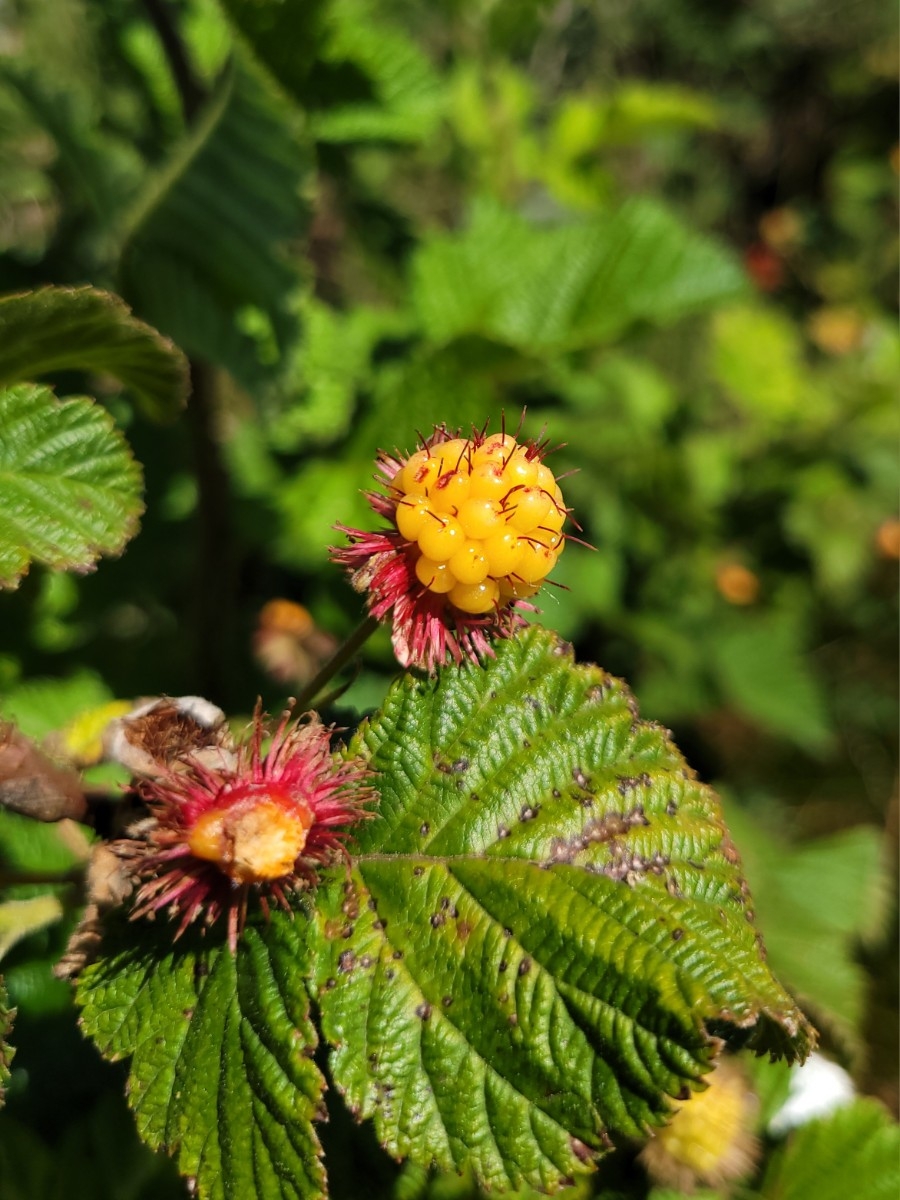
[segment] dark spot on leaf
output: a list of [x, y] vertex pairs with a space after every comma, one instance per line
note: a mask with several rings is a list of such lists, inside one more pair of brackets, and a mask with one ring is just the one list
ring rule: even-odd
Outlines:
[[520, 978], [525, 975], [530, 971], [532, 964], [532, 960], [526, 956], [520, 962], [517, 972]]
[[478, 802], [480, 798], [477, 792], [470, 792], [470, 799], [476, 802]]
[[393, 968], [386, 968], [384, 973], [386, 980], [390, 981], [394, 979], [396, 974]]
[[403, 958], [403, 951], [398, 949], [393, 951], [392, 956], [393, 960], [399, 960]]
[[572, 777], [574, 781], [580, 788], [587, 789], [589, 781], [587, 776], [581, 767], [575, 766], [572, 771]]
[[552, 790], [552, 796], [557, 799], [561, 798], [561, 791], [557, 788], [554, 787]]
[[448, 909], [450, 905], [450, 901], [448, 897], [442, 897], [440, 907], [444, 910]]
[[686, 859], [686, 864], [696, 870], [700, 871], [704, 870], [704, 864], [695, 861], [690, 859]]
[[575, 1156], [582, 1162], [590, 1162], [593, 1156], [590, 1148], [583, 1142], [579, 1139], [573, 1137], [570, 1141], [570, 1147]]
[[533, 819], [537, 816], [539, 809], [539, 805], [525, 805], [520, 812], [520, 819], [523, 823]]
[[424, 1002], [415, 1008], [415, 1015], [424, 1021], [429, 1019], [432, 1011], [432, 1006], [426, 1002]]
[[354, 933], [354, 926], [349, 925], [344, 927], [341, 934], [342, 939], [346, 940], [352, 937]]
[[527, 750], [531, 748], [531, 742], [527, 738], [523, 738], [522, 743], [523, 748]]
[[418, 866], [413, 869], [413, 873], [414, 877], [420, 877], [424, 872], [424, 867]]
[[426, 837], [430, 830], [430, 827], [428, 823], [423, 822], [420, 827], [419, 832], [422, 837]]
[[367, 954], [360, 957], [359, 964], [363, 969], [369, 969], [373, 964], [373, 957]]
[[368, 1060], [371, 1065], [376, 1065], [378, 1061], [378, 1056], [376, 1052], [371, 1052], [368, 1056]]
[[332, 990], [336, 985], [336, 981], [333, 977], [329, 977], [325, 982], [324, 986], [325, 990]]
[[438, 912], [432, 914], [430, 918], [430, 923], [433, 928], [439, 928], [445, 924], [446, 918], [443, 913]]
[[746, 909], [744, 915], [747, 922], [751, 924], [755, 921], [755, 914], [754, 910], [750, 909]]
[[676, 1098], [681, 1101], [685, 1101], [690, 1099], [692, 1095], [691, 1089], [685, 1084], [680, 1090]]
[[720, 848], [723, 856], [729, 864], [736, 865], [740, 863], [740, 856], [734, 844], [727, 835], [722, 840]]
[[370, 897], [367, 902], [367, 908], [373, 912], [377, 911], [377, 905], [374, 898]]
[[617, 781], [617, 788], [621, 795], [625, 796], [628, 792], [640, 787], [649, 787], [652, 781], [648, 773], [643, 773], [642, 775], [632, 777], [626, 776], [620, 777]]
[[671, 934], [672, 940], [676, 942], [680, 940], [684, 935], [684, 930], [680, 928], [673, 929]]
[[452, 1005], [454, 997], [447, 995], [442, 998], [442, 1002], [443, 1006], [448, 1008]]
[[596, 684], [591, 686], [586, 693], [586, 698], [590, 701], [600, 701], [604, 699], [606, 694], [606, 689], [605, 685], [600, 684]]
[[461, 773], [467, 770], [469, 766], [469, 760], [465, 758], [461, 758], [454, 761], [450, 766], [451, 773]]
[[516, 1013], [511, 1013], [508, 1017], [508, 1023], [512, 1026], [516, 1026], [518, 1023], [518, 1017]]
[[339, 972], [345, 974], [350, 972], [354, 968], [356, 961], [356, 956], [354, 951], [350, 950], [346, 950], [341, 953], [338, 960], [338, 968]]
[[507, 927], [504, 927], [503, 932], [503, 936], [506, 938], [511, 938], [513, 935], [513, 930]]
[[183, 1010], [182, 1014], [185, 1019], [189, 1021], [191, 1020], [194, 1014], [194, 1007], [190, 1007]]
[[505, 972], [508, 968], [508, 964], [505, 960], [501, 960], [498, 966], [498, 972], [501, 973]]
[[505, 825], [498, 826], [497, 835], [500, 840], [510, 837], [510, 832], [509, 828]]
[[372, 925], [373, 930], [379, 931], [383, 931], [386, 927], [386, 923], [383, 919], [379, 919], [374, 921]]
[[465, 941], [472, 931], [472, 925], [467, 920], [463, 919], [458, 922], [457, 929], [457, 936], [460, 940]]
[[678, 808], [677, 804], [674, 800], [670, 799], [666, 805], [666, 813], [670, 816], [674, 816], [677, 812]]

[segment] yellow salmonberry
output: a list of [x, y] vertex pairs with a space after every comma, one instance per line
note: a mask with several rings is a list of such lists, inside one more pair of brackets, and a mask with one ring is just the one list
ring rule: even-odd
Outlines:
[[441, 594], [449, 592], [455, 585], [457, 581], [446, 562], [438, 562], [421, 555], [416, 562], [415, 566], [416, 576], [423, 585], [434, 593]]
[[478, 584], [487, 578], [489, 570], [489, 561], [483, 550], [481, 541], [469, 540], [450, 559], [448, 565], [451, 572], [461, 584]]
[[396, 519], [397, 528], [404, 537], [412, 541], [416, 540], [425, 527], [435, 521], [434, 513], [427, 500], [414, 493], [397, 502]]
[[399, 467], [390, 484], [397, 530], [411, 545], [408, 553], [417, 579], [428, 592], [443, 596], [461, 613], [480, 615], [536, 592], [555, 563], [564, 543], [563, 525], [567, 514], [554, 474], [542, 461], [539, 447], [518, 441], [506, 432], [490, 437], [477, 434], [431, 442]]
[[448, 595], [450, 602], [462, 611], [473, 614], [483, 613], [492, 610], [497, 603], [499, 592], [499, 586], [496, 580], [486, 578], [481, 582], [474, 584], [457, 583]]

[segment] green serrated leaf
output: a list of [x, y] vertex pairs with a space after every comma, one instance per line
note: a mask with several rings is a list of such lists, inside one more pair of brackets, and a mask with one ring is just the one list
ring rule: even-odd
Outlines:
[[187, 365], [183, 355], [169, 340], [137, 318], [119, 297], [91, 287], [68, 288], [48, 287], [32, 292], [0, 297], [0, 386], [34, 379], [59, 370], [77, 369], [111, 374], [132, 389], [147, 413], [158, 418], [172, 417], [185, 400], [188, 388]]
[[206, 113], [132, 217], [120, 264], [122, 290], [136, 308], [192, 355], [224, 365], [248, 388], [271, 376], [275, 363], [296, 334], [297, 321], [291, 300], [300, 283], [299, 269], [287, 251], [303, 236], [309, 209], [300, 193], [308, 171], [309, 153], [298, 115], [280, 92], [244, 64], [237, 61], [226, 75]]
[[265, 927], [247, 927], [235, 954], [210, 939], [188, 934], [173, 947], [171, 927], [147, 936], [147, 927], [117, 923], [103, 942], [102, 956], [84, 972], [76, 989], [83, 1027], [105, 1057], [115, 1060], [131, 1056], [129, 1095], [141, 1137], [153, 1148], [162, 1148], [175, 1156], [181, 1173], [194, 1178], [202, 1200], [307, 1200], [324, 1195], [324, 1173], [312, 1120], [320, 1115], [323, 1080], [311, 1057], [317, 1038], [309, 1018], [306, 988], [306, 919], [277, 913]]
[[0, 1108], [4, 1104], [5, 1090], [10, 1078], [10, 1064], [14, 1055], [14, 1049], [8, 1045], [7, 1040], [10, 1033], [15, 1012], [7, 1007], [7, 995], [2, 977], [0, 977]]
[[900, 1129], [883, 1107], [874, 1100], [862, 1098], [826, 1117], [812, 1121], [793, 1134], [783, 1152], [773, 1162], [766, 1176], [761, 1192], [763, 1200], [844, 1200], [894, 1200], [900, 1191]]
[[118, 554], [135, 532], [142, 506], [141, 498], [141, 471], [108, 413], [93, 402], [80, 396], [59, 401], [46, 386], [22, 385], [0, 391], [0, 422], [4, 435], [0, 448], [0, 587], [15, 587], [33, 559], [58, 569], [90, 570], [102, 554]]
[[443, 108], [443, 89], [440, 77], [417, 43], [400, 24], [385, 19], [383, 7], [364, 0], [317, 0], [301, 5], [287, 5], [274, 0], [220, 0], [231, 21], [242, 34], [254, 55], [310, 115], [314, 136], [324, 142], [379, 141], [418, 142], [433, 132]]
[[594, 666], [575, 666], [566, 646], [539, 627], [499, 646], [496, 660], [428, 680], [402, 679], [357, 742], [380, 775], [380, 817], [360, 831], [351, 884], [320, 893], [322, 946], [317, 970], [324, 1032], [332, 1046], [332, 1074], [354, 1112], [372, 1118], [388, 1151], [448, 1170], [469, 1165], [482, 1185], [552, 1188], [582, 1172], [611, 1135], [639, 1136], [668, 1113], [667, 1097], [697, 1083], [717, 1052], [709, 1029], [787, 1058], [804, 1056], [813, 1036], [803, 1017], [765, 966], [739, 870], [715, 794], [696, 781], [662, 727], [640, 721], [626, 687]]

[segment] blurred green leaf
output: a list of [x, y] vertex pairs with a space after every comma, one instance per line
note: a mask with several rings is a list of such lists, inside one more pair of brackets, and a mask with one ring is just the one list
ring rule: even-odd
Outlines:
[[11, 385], [63, 370], [77, 369], [114, 375], [133, 391], [148, 414], [157, 418], [171, 418], [184, 402], [188, 388], [186, 359], [168, 339], [132, 315], [129, 309], [117, 296], [90, 287], [70, 288], [43, 288], [32, 292], [0, 297], [0, 385]]
[[718, 631], [710, 644], [712, 669], [728, 701], [765, 730], [788, 739], [813, 752], [821, 751], [827, 746], [831, 731], [822, 689], [802, 645], [803, 632], [794, 614], [785, 611], [761, 614], [744, 613]]
[[469, 1166], [484, 1186], [551, 1188], [584, 1171], [586, 1159], [604, 1147], [603, 1132], [637, 1137], [668, 1112], [665, 1098], [696, 1082], [712, 1062], [706, 1022], [786, 1057], [804, 1056], [811, 1035], [796, 1007], [768, 973], [747, 916], [732, 852], [713, 792], [697, 783], [661, 727], [640, 722], [625, 686], [591, 665], [576, 667], [562, 642], [538, 627], [498, 646], [496, 660], [460, 671], [447, 668], [434, 681], [404, 677], [359, 738], [379, 778], [379, 817], [358, 831], [351, 899], [345, 881], [320, 896], [324, 937], [318, 973], [323, 1030], [330, 1043], [332, 1075], [354, 1111], [374, 1119], [378, 1135], [391, 1153], [448, 1170]]
[[48, 734], [61, 728], [84, 712], [98, 708], [113, 700], [113, 694], [96, 673], [83, 668], [66, 678], [41, 679], [32, 677], [8, 689], [0, 698], [0, 718], [14, 721], [27, 736], [37, 740], [45, 738]]
[[851, 1196], [856, 1200], [894, 1200], [900, 1190], [900, 1130], [885, 1109], [875, 1100], [862, 1098], [826, 1117], [812, 1121], [792, 1134], [785, 1148], [769, 1167], [761, 1189], [762, 1200], [844, 1200]]
[[221, 0], [224, 8], [255, 54], [281, 84], [311, 115], [311, 126], [316, 139], [327, 142], [382, 140], [403, 142], [424, 140], [434, 129], [443, 107], [442, 81], [425, 54], [399, 23], [387, 19], [383, 7], [368, 0], [321, 0], [301, 5], [290, 5], [271, 0]]
[[[199, 122], [132, 215], [120, 265], [121, 289], [138, 311], [171, 337], [190, 355], [223, 365], [248, 389], [274, 377], [297, 332], [296, 299], [301, 280], [298, 250], [309, 215], [302, 193], [309, 172], [309, 152], [300, 117], [277, 90], [239, 60], [226, 75]], [[241, 329], [241, 316], [256, 309], [255, 334]]]
[[773, 969], [834, 1033], [846, 1051], [858, 1058], [863, 1051], [863, 1024], [868, 980], [856, 954], [860, 940], [881, 932], [891, 888], [882, 835], [875, 828], [865, 826], [791, 846], [778, 837], [776, 831], [753, 820], [747, 813], [732, 805], [728, 818], [741, 850], [759, 924], [763, 932]]
[[743, 273], [725, 249], [688, 229], [667, 209], [653, 200], [631, 200], [610, 217], [552, 228], [529, 226], [520, 216], [483, 201], [474, 207], [469, 227], [460, 235], [440, 235], [423, 244], [413, 262], [412, 297], [427, 335], [439, 343], [470, 333], [480, 333], [533, 354], [611, 340], [642, 321], [663, 326], [744, 291]]
[[135, 532], [141, 511], [141, 471], [108, 413], [86, 398], [57, 399], [46, 386], [22, 385], [0, 391], [0, 421], [5, 433], [0, 452], [0, 506], [4, 514], [4, 528], [0, 538], [0, 587], [16, 587], [33, 559], [57, 569], [89, 571], [102, 554], [119, 554]]
[[25, 900], [11, 900], [0, 904], [0, 959], [2, 959], [17, 942], [33, 933], [59, 920], [63, 914], [63, 908], [57, 896], [52, 894], [46, 894]]
[[83, 972], [76, 989], [83, 1028], [106, 1058], [131, 1057], [129, 1097], [143, 1141], [176, 1156], [180, 1172], [193, 1178], [201, 1200], [220, 1200], [241, 1195], [266, 1200], [301, 1200], [324, 1195], [324, 1177], [313, 1119], [320, 1115], [323, 1080], [311, 1057], [317, 1038], [309, 1019], [305, 979], [305, 917], [276, 913], [264, 927], [245, 929], [234, 956], [227, 946], [188, 932], [173, 948], [171, 926], [147, 937], [147, 927], [118, 921], [105, 938], [100, 958]]
[[713, 318], [712, 371], [730, 398], [750, 417], [777, 422], [799, 418], [820, 418], [825, 397], [814, 386], [803, 361], [803, 343], [796, 325], [776, 309], [750, 305], [725, 309]]
[[81, 1110], [74, 1116], [62, 1138], [50, 1145], [38, 1138], [27, 1126], [5, 1114], [0, 1120], [0, 1174], [4, 1187], [4, 1200], [184, 1200], [184, 1185], [165, 1158], [153, 1154], [140, 1143], [123, 1097], [109, 1092], [87, 1112]]

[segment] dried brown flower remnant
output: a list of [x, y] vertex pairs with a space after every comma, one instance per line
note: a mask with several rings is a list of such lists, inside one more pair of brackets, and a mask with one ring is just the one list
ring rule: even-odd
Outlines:
[[38, 820], [51, 822], [69, 818], [77, 820], [84, 816], [87, 806], [80, 778], [74, 771], [55, 763], [10, 722], [0, 722], [0, 805]]

